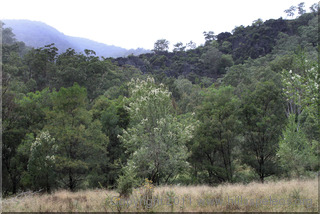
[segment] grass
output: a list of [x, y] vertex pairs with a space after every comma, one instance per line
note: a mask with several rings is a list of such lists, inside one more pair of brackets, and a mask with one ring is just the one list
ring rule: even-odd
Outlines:
[[144, 200], [139, 200], [141, 192], [137, 188], [128, 199], [120, 198], [118, 193], [114, 191], [100, 189], [94, 190], [84, 190], [76, 192], [70, 192], [66, 190], [60, 190], [50, 194], [42, 194], [24, 195], [20, 197], [13, 197], [4, 199], [2, 203], [3, 212], [119, 212], [117, 211], [130, 212], [150, 211], [157, 212], [241, 212], [302, 212], [318, 212], [318, 179], [310, 180], [297, 180], [269, 182], [263, 184], [254, 182], [246, 185], [242, 184], [224, 184], [216, 187], [204, 186], [165, 186], [155, 187], [152, 192], [152, 198], [148, 199], [148, 203], [143, 206]]

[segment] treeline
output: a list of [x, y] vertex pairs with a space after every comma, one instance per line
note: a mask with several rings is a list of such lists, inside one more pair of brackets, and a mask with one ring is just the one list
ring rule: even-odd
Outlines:
[[[127, 64], [132, 65], [138, 68], [144, 73], [163, 74], [176, 77], [182, 75], [189, 80], [198, 84], [202, 82], [202, 78], [206, 77], [213, 82], [216, 78], [221, 77], [226, 73], [228, 68], [234, 65], [242, 64], [247, 60], [263, 57], [269, 54], [276, 55], [282, 55], [289, 54], [293, 51], [300, 45], [304, 47], [307, 52], [315, 52], [318, 46], [318, 27], [317, 4], [311, 6], [312, 12], [307, 14], [303, 9], [303, 5], [298, 6], [301, 9], [300, 16], [295, 19], [287, 20], [281, 18], [277, 19], [271, 19], [264, 22], [260, 19], [254, 20], [251, 26], [238, 26], [231, 32], [223, 32], [215, 36], [214, 31], [203, 32], [205, 44], [197, 47], [193, 41], [186, 44], [179, 42], [173, 45], [173, 52], [168, 52], [170, 42], [164, 39], [158, 40], [155, 44], [154, 51], [158, 54], [143, 54], [139, 56], [131, 56], [124, 58], [117, 58], [112, 60], [121, 66]], [[291, 8], [291, 16], [295, 10]], [[206, 78], [205, 82], [209, 81]]]
[[[76, 189], [101, 187], [116, 188], [123, 194], [129, 194], [131, 189], [143, 179], [147, 178], [157, 184], [216, 184], [224, 182], [249, 182], [253, 180], [277, 179], [283, 177], [313, 176], [319, 168], [317, 160], [319, 153], [319, 138], [318, 109], [319, 105], [318, 45], [313, 43], [314, 37], [304, 40], [304, 35], [313, 35], [316, 16], [315, 12], [304, 14], [290, 22], [297, 23], [304, 17], [309, 17], [308, 24], [297, 27], [299, 33], [290, 35], [279, 33], [271, 52], [240, 62], [235, 53], [222, 51], [223, 42], [211, 33], [205, 33], [206, 45], [196, 47], [189, 44], [189, 51], [179, 44], [173, 53], [166, 52], [166, 40], [155, 44], [155, 53], [116, 59], [98, 58], [91, 49], [77, 54], [72, 48], [61, 54], [57, 54], [57, 49], [53, 44], [37, 49], [29, 48], [15, 40], [11, 30], [3, 28], [2, 124], [3, 134], [2, 157], [3, 195], [8, 195], [29, 189], [51, 191], [58, 188]], [[140, 59], [145, 63], [140, 66], [127, 65]], [[268, 25], [268, 22], [249, 28], [253, 30]], [[236, 30], [231, 34], [234, 38], [238, 35]], [[207, 76], [209, 70], [216, 74]], [[196, 68], [199, 72], [193, 73]]]

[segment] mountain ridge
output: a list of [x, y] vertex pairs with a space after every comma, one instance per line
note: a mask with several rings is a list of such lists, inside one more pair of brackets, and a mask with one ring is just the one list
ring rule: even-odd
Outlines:
[[97, 56], [110, 57], [124, 57], [131, 54], [136, 55], [151, 52], [142, 48], [134, 49], [126, 49], [118, 46], [110, 45], [84, 38], [66, 35], [53, 27], [43, 22], [38, 21], [34, 21], [23, 19], [8, 19], [6, 20], [2, 20], [6, 27], [12, 28], [12, 32], [14, 33], [17, 40], [24, 42], [28, 46], [36, 48], [42, 47], [49, 44], [54, 43], [57, 48], [59, 53], [63, 53], [66, 49], [71, 48], [78, 52], [82, 52], [86, 49], [94, 50]]

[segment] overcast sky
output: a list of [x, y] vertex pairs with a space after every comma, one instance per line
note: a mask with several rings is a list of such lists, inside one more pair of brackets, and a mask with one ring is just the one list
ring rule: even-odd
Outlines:
[[155, 41], [162, 38], [166, 39], [170, 42], [171, 46], [178, 42], [188, 43], [191, 39], [198, 45], [203, 44], [204, 40], [203, 31], [212, 31], [216, 34], [227, 31], [231, 32], [234, 27], [242, 25], [246, 26], [251, 25], [254, 20], [260, 18], [264, 21], [271, 18], [277, 19], [281, 17], [287, 18], [283, 11], [293, 5], [297, 5], [301, 2], [305, 2], [305, 8], [308, 12], [310, 7], [317, 0], [214, 0], [1, 0], [0, 9], [0, 19], [26, 19], [36, 21], [41, 21], [53, 27], [67, 35], [87, 38], [95, 41], [127, 48], [136, 48], [141, 47], [147, 49], [152, 49]]

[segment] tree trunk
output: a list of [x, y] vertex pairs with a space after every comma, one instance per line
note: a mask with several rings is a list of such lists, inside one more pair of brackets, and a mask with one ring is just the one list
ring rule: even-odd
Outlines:
[[69, 187], [70, 191], [73, 191], [74, 189], [73, 179], [71, 169], [69, 169]]

